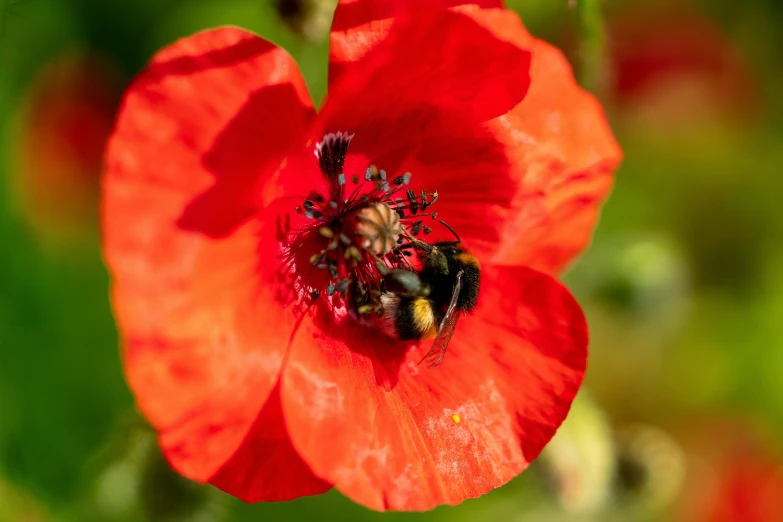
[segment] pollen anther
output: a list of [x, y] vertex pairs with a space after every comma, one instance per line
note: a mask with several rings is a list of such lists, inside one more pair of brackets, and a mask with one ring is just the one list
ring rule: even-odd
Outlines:
[[323, 237], [328, 238], [330, 239], [334, 237], [334, 231], [330, 228], [326, 226], [323, 226], [319, 228], [319, 232]]

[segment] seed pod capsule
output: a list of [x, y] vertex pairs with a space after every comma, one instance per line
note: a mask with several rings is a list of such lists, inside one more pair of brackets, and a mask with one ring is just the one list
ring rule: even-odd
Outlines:
[[354, 234], [361, 238], [359, 244], [367, 251], [379, 257], [383, 257], [394, 248], [402, 232], [399, 215], [387, 204], [382, 202], [373, 204], [360, 210], [356, 215]]

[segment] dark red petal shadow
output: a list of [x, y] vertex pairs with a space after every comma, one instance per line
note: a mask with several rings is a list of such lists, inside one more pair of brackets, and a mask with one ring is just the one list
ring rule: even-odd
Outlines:
[[484, 270], [483, 290], [476, 315], [462, 318], [443, 363], [432, 370], [417, 365], [426, 345], [410, 352], [401, 367], [394, 387], [378, 386], [376, 366], [394, 346], [370, 331], [340, 331], [342, 339], [352, 339], [352, 346], [331, 336], [336, 326], [310, 319], [303, 322], [294, 339], [282, 379], [283, 412], [294, 446], [317, 474], [334, 483], [337, 488], [352, 499], [374, 509], [425, 510], [441, 504], [456, 504], [500, 486], [521, 472], [536, 457], [564, 419], [584, 375], [587, 351], [587, 333], [583, 312], [565, 288], [547, 275], [522, 267], [489, 267]]
[[[457, 231], [465, 247], [482, 260], [489, 260], [499, 248], [503, 237], [500, 230], [513, 206], [516, 184], [511, 175], [511, 168], [505, 148], [493, 135], [484, 128], [473, 126], [465, 127], [455, 123], [452, 134], [425, 139], [401, 163], [401, 169], [389, 175], [395, 176], [409, 170], [413, 174], [409, 186], [418, 195], [423, 189], [430, 193], [437, 190], [439, 197], [437, 202], [424, 213], [419, 213], [419, 219], [433, 230], [427, 241], [453, 240], [451, 233], [437, 221], [443, 220]], [[437, 212], [437, 219], [430, 218], [430, 212]]]
[[253, 191], [279, 160], [280, 148], [302, 135], [304, 127], [314, 114], [304, 83], [293, 60], [286, 53], [254, 35], [232, 27], [203, 32], [182, 40], [161, 51], [127, 91], [107, 152], [103, 192], [104, 254], [112, 276], [112, 300], [120, 332], [126, 376], [141, 411], [156, 429], [165, 456], [179, 472], [197, 481], [207, 481], [236, 451], [261, 410], [276, 382], [294, 318], [272, 305], [272, 289], [258, 278], [256, 221], [247, 219], [253, 208]]

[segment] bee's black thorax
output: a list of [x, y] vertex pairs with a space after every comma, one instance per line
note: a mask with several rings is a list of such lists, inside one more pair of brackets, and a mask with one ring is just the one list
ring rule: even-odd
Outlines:
[[431, 298], [437, 308], [446, 307], [451, 299], [458, 272], [462, 271], [462, 289], [457, 302], [457, 308], [465, 312], [470, 312], [475, 308], [478, 297], [480, 278], [480, 269], [478, 259], [452, 242], [443, 242], [432, 245], [442, 253], [442, 257], [431, 253], [427, 256], [420, 274], [423, 280], [429, 282], [432, 289]]

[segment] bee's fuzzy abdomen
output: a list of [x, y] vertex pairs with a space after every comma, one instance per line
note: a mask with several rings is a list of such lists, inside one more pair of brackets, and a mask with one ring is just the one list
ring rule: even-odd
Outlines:
[[[395, 296], [387, 301], [391, 306], [385, 309], [385, 313], [393, 323], [394, 336], [402, 341], [429, 339], [434, 338], [437, 333], [438, 323], [435, 310], [431, 301], [425, 297], [405, 298]], [[391, 301], [396, 298], [397, 302], [395, 307]]]

